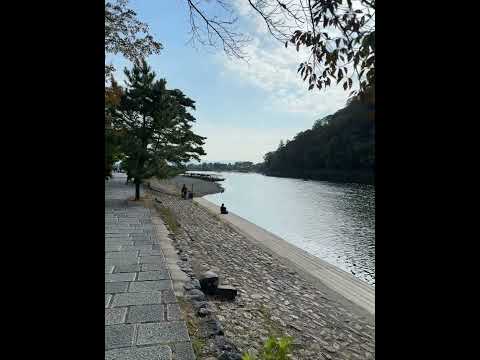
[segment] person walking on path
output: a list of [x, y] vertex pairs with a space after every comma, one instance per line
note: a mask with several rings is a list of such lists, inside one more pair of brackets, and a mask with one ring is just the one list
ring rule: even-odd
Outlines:
[[187, 197], [187, 188], [185, 184], [183, 184], [183, 186], [181, 190], [181, 194], [183, 199], [186, 199]]

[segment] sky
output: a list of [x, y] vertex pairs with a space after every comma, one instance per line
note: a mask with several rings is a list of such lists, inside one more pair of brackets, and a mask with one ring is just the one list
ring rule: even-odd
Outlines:
[[[168, 88], [178, 88], [196, 102], [196, 110], [191, 113], [197, 119], [193, 129], [197, 134], [207, 137], [204, 147], [207, 155], [202, 157], [202, 161], [219, 161], [223, 162], [244, 161], [261, 162], [265, 153], [275, 150], [281, 140], [291, 139], [299, 132], [310, 128], [316, 120], [332, 113], [345, 106], [348, 95], [341, 87], [333, 87], [325, 91], [307, 90], [308, 84], [303, 82], [296, 72], [299, 64], [306, 58], [295, 51], [294, 46], [286, 48], [267, 33], [264, 24], [248, 5], [247, 0], [233, 0], [239, 19], [238, 27], [252, 39], [246, 47], [248, 62], [227, 57], [221, 49], [204, 48], [200, 45], [195, 48], [190, 42], [188, 11], [183, 0], [129, 0], [129, 7], [136, 11], [138, 18], [149, 25], [151, 35], [164, 46], [160, 54], [149, 57], [147, 61], [159, 78], [166, 78]], [[106, 60], [117, 68], [115, 78], [123, 85], [123, 68], [132, 66], [129, 62], [119, 56], [108, 56]]]

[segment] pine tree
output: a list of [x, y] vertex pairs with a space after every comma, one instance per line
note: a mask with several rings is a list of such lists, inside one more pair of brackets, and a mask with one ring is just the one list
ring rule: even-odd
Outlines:
[[135, 63], [132, 70], [125, 69], [126, 81], [126, 88], [121, 97], [119, 105], [115, 108], [111, 107], [111, 114], [113, 127], [122, 133], [121, 149], [125, 157], [124, 163], [127, 176], [134, 181], [136, 189], [135, 194], [136, 201], [140, 198], [140, 185], [144, 180], [154, 176], [165, 177], [182, 167], [184, 163], [192, 159], [199, 160], [199, 156], [206, 154], [202, 148], [205, 138], [194, 133], [191, 128], [195, 118], [189, 113], [190, 109], [195, 109], [194, 102], [177, 89], [173, 90], [166, 89], [166, 79], [155, 80], [156, 75], [144, 60]]
[[115, 108], [119, 104], [122, 93], [122, 89], [111, 75], [111, 86], [105, 88], [105, 159], [105, 178], [111, 177], [113, 163], [121, 159], [121, 155], [118, 143], [120, 134], [112, 128], [111, 109]]

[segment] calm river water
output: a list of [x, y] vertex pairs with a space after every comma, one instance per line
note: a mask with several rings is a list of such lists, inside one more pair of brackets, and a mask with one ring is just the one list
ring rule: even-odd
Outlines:
[[349, 184], [271, 177], [249, 173], [220, 173], [227, 179], [220, 183], [225, 189], [224, 193], [204, 196], [206, 199], [219, 205], [224, 202], [227, 209], [267, 230], [314, 255], [352, 274], [374, 286], [375, 282], [375, 187], [370, 185]]

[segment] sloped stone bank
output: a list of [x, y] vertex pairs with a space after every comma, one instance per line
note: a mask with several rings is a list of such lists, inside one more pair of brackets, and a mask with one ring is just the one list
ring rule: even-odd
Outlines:
[[[221, 302], [210, 299], [208, 308], [221, 324], [225, 339], [231, 340], [239, 352], [251, 351], [255, 353], [260, 350], [267, 337], [271, 334], [292, 336], [294, 340], [294, 359], [374, 359], [375, 335], [375, 324], [374, 317], [360, 311], [354, 306], [350, 306], [327, 288], [312, 283], [285, 265], [279, 258], [256, 245], [228, 226], [217, 217], [205, 209], [191, 201], [162, 193], [154, 193], [163, 204], [172, 211], [180, 225], [173, 243], [181, 255], [183, 270], [194, 278], [204, 271], [211, 270], [218, 274], [222, 284], [234, 286], [240, 292], [233, 302]], [[207, 346], [216, 346], [210, 342]]]

